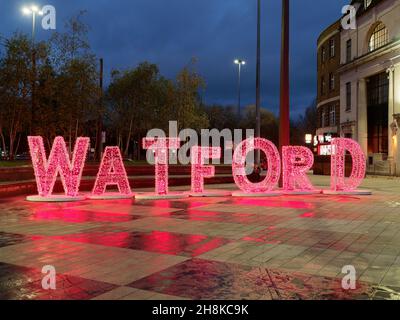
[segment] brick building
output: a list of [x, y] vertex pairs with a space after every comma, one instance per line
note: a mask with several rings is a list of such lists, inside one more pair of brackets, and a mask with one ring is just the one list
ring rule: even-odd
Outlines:
[[340, 25], [341, 27], [340, 21], [337, 21], [322, 32], [318, 40], [318, 81], [317, 79], [318, 87], [317, 100], [318, 116], [317, 135], [319, 136], [324, 135], [336, 136], [339, 134], [340, 124], [340, 79], [337, 71], [340, 65], [340, 52], [341, 48]]

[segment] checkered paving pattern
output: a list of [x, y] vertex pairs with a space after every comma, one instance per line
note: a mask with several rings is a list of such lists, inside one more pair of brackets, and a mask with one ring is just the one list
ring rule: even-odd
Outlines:
[[[77, 203], [28, 203], [22, 198], [13, 198], [0, 201], [0, 299], [223, 299], [395, 299], [399, 297], [400, 285], [400, 195], [377, 193], [370, 197], [338, 196], [330, 197], [322, 195], [304, 196], [286, 196], [265, 199], [253, 198], [219, 198], [148, 201], [123, 200], [103, 201], [88, 201]], [[357, 288], [353, 290], [342, 290], [342, 267], [353, 264], [357, 273]], [[56, 290], [42, 290], [42, 266], [53, 265], [57, 273]]]

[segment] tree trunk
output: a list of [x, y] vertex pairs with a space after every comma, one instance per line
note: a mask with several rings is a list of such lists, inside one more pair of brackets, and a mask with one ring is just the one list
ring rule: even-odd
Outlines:
[[95, 136], [94, 153], [94, 160], [95, 160], [101, 161], [101, 157], [100, 153], [98, 158], [97, 159], [98, 147], [99, 149], [100, 142], [98, 141], [99, 137], [99, 126], [96, 126]]
[[133, 117], [132, 115], [130, 122], [129, 130], [124, 153], [125, 156], [128, 156], [129, 149], [132, 132], [133, 122]]
[[[1, 139], [2, 143], [2, 149], [5, 153], [6, 149], [6, 145], [5, 138], [3, 132], [0, 132]], [[2, 158], [2, 154], [0, 152], [0, 159]]]
[[9, 160], [14, 160], [14, 139], [13, 134], [10, 130], [9, 141]]
[[14, 160], [14, 143], [15, 139], [14, 128], [16, 126], [15, 123], [15, 114], [16, 108], [14, 108], [13, 111], [12, 121], [11, 122], [9, 132], [9, 158], [10, 160]]
[[141, 159], [141, 145], [142, 147], [141, 138], [139, 134], [138, 138], [137, 149], [137, 160], [140, 161]]
[[72, 151], [71, 147], [72, 143], [72, 116], [70, 117], [69, 126], [69, 145], [68, 150], [69, 148], [69, 153], [71, 156]]
[[49, 150], [51, 150], [51, 142], [49, 138], [47, 138], [46, 141], [47, 141], [48, 149]]
[[18, 152], [20, 144], [22, 134], [19, 134], [18, 137], [17, 144], [15, 149], [15, 153], [18, 154]]
[[78, 136], [79, 122], [77, 118], [76, 122], [75, 135], [75, 142], [77, 140]]
[[122, 139], [121, 134], [122, 133], [118, 132], [118, 140], [117, 144], [120, 149], [122, 149]]

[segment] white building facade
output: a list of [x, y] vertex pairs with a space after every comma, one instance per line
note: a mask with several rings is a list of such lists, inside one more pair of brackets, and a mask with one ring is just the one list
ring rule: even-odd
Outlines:
[[357, 16], [357, 29], [341, 30], [341, 47], [340, 66], [338, 71], [340, 78], [340, 136], [352, 138], [359, 142], [368, 159], [368, 171], [372, 173], [396, 175], [400, 175], [400, 147], [398, 143], [400, 136], [397, 123], [400, 127], [400, 0], [365, 0], [352, 2], [360, 5]]

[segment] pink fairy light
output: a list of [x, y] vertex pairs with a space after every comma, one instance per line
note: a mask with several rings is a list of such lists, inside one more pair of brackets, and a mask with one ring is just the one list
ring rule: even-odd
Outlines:
[[79, 137], [76, 142], [71, 164], [65, 142], [63, 137], [56, 137], [53, 143], [53, 145], [47, 162], [46, 155], [42, 136], [29, 136], [28, 141], [38, 192], [41, 197], [51, 197], [58, 174], [60, 174], [62, 183], [66, 196], [73, 197], [78, 196], [80, 183], [83, 170], [90, 141], [90, 138]]
[[99, 170], [97, 175], [96, 180], [94, 187], [92, 191], [92, 195], [97, 196], [101, 196], [105, 195], [107, 186], [114, 185], [118, 186], [119, 194], [128, 196], [132, 194], [127, 174], [124, 166], [123, 161], [119, 147], [106, 147]]
[[[360, 145], [354, 140], [346, 138], [336, 138], [332, 140], [331, 172], [331, 190], [336, 191], [354, 191], [360, 186], [365, 176], [366, 170], [366, 159]], [[345, 159], [346, 151], [348, 151], [352, 159], [352, 171], [350, 177], [346, 179], [345, 176]]]
[[194, 193], [204, 193], [204, 178], [212, 178], [215, 174], [215, 166], [204, 166], [205, 159], [219, 159], [221, 156], [221, 147], [205, 147], [195, 146], [191, 148], [191, 191]]
[[[239, 144], [234, 153], [232, 166], [234, 179], [237, 186], [245, 193], [265, 193], [273, 190], [279, 182], [281, 167], [280, 155], [275, 145], [269, 140], [261, 138], [250, 138]], [[256, 183], [250, 182], [246, 174], [246, 158], [247, 154], [255, 149], [259, 149], [265, 153], [267, 160], [268, 168], [266, 177], [262, 182]]]
[[169, 150], [178, 150], [180, 146], [180, 142], [179, 138], [165, 138], [161, 137], [151, 138], [145, 137], [147, 138], [143, 138], [143, 148], [152, 150], [154, 152], [155, 166], [155, 190], [156, 194], [160, 195], [164, 195], [168, 194], [168, 166]]
[[282, 150], [283, 184], [283, 189], [286, 191], [311, 191], [315, 189], [307, 176], [307, 172], [312, 168], [314, 162], [314, 158], [313, 154], [309, 148], [298, 146], [284, 146]]

